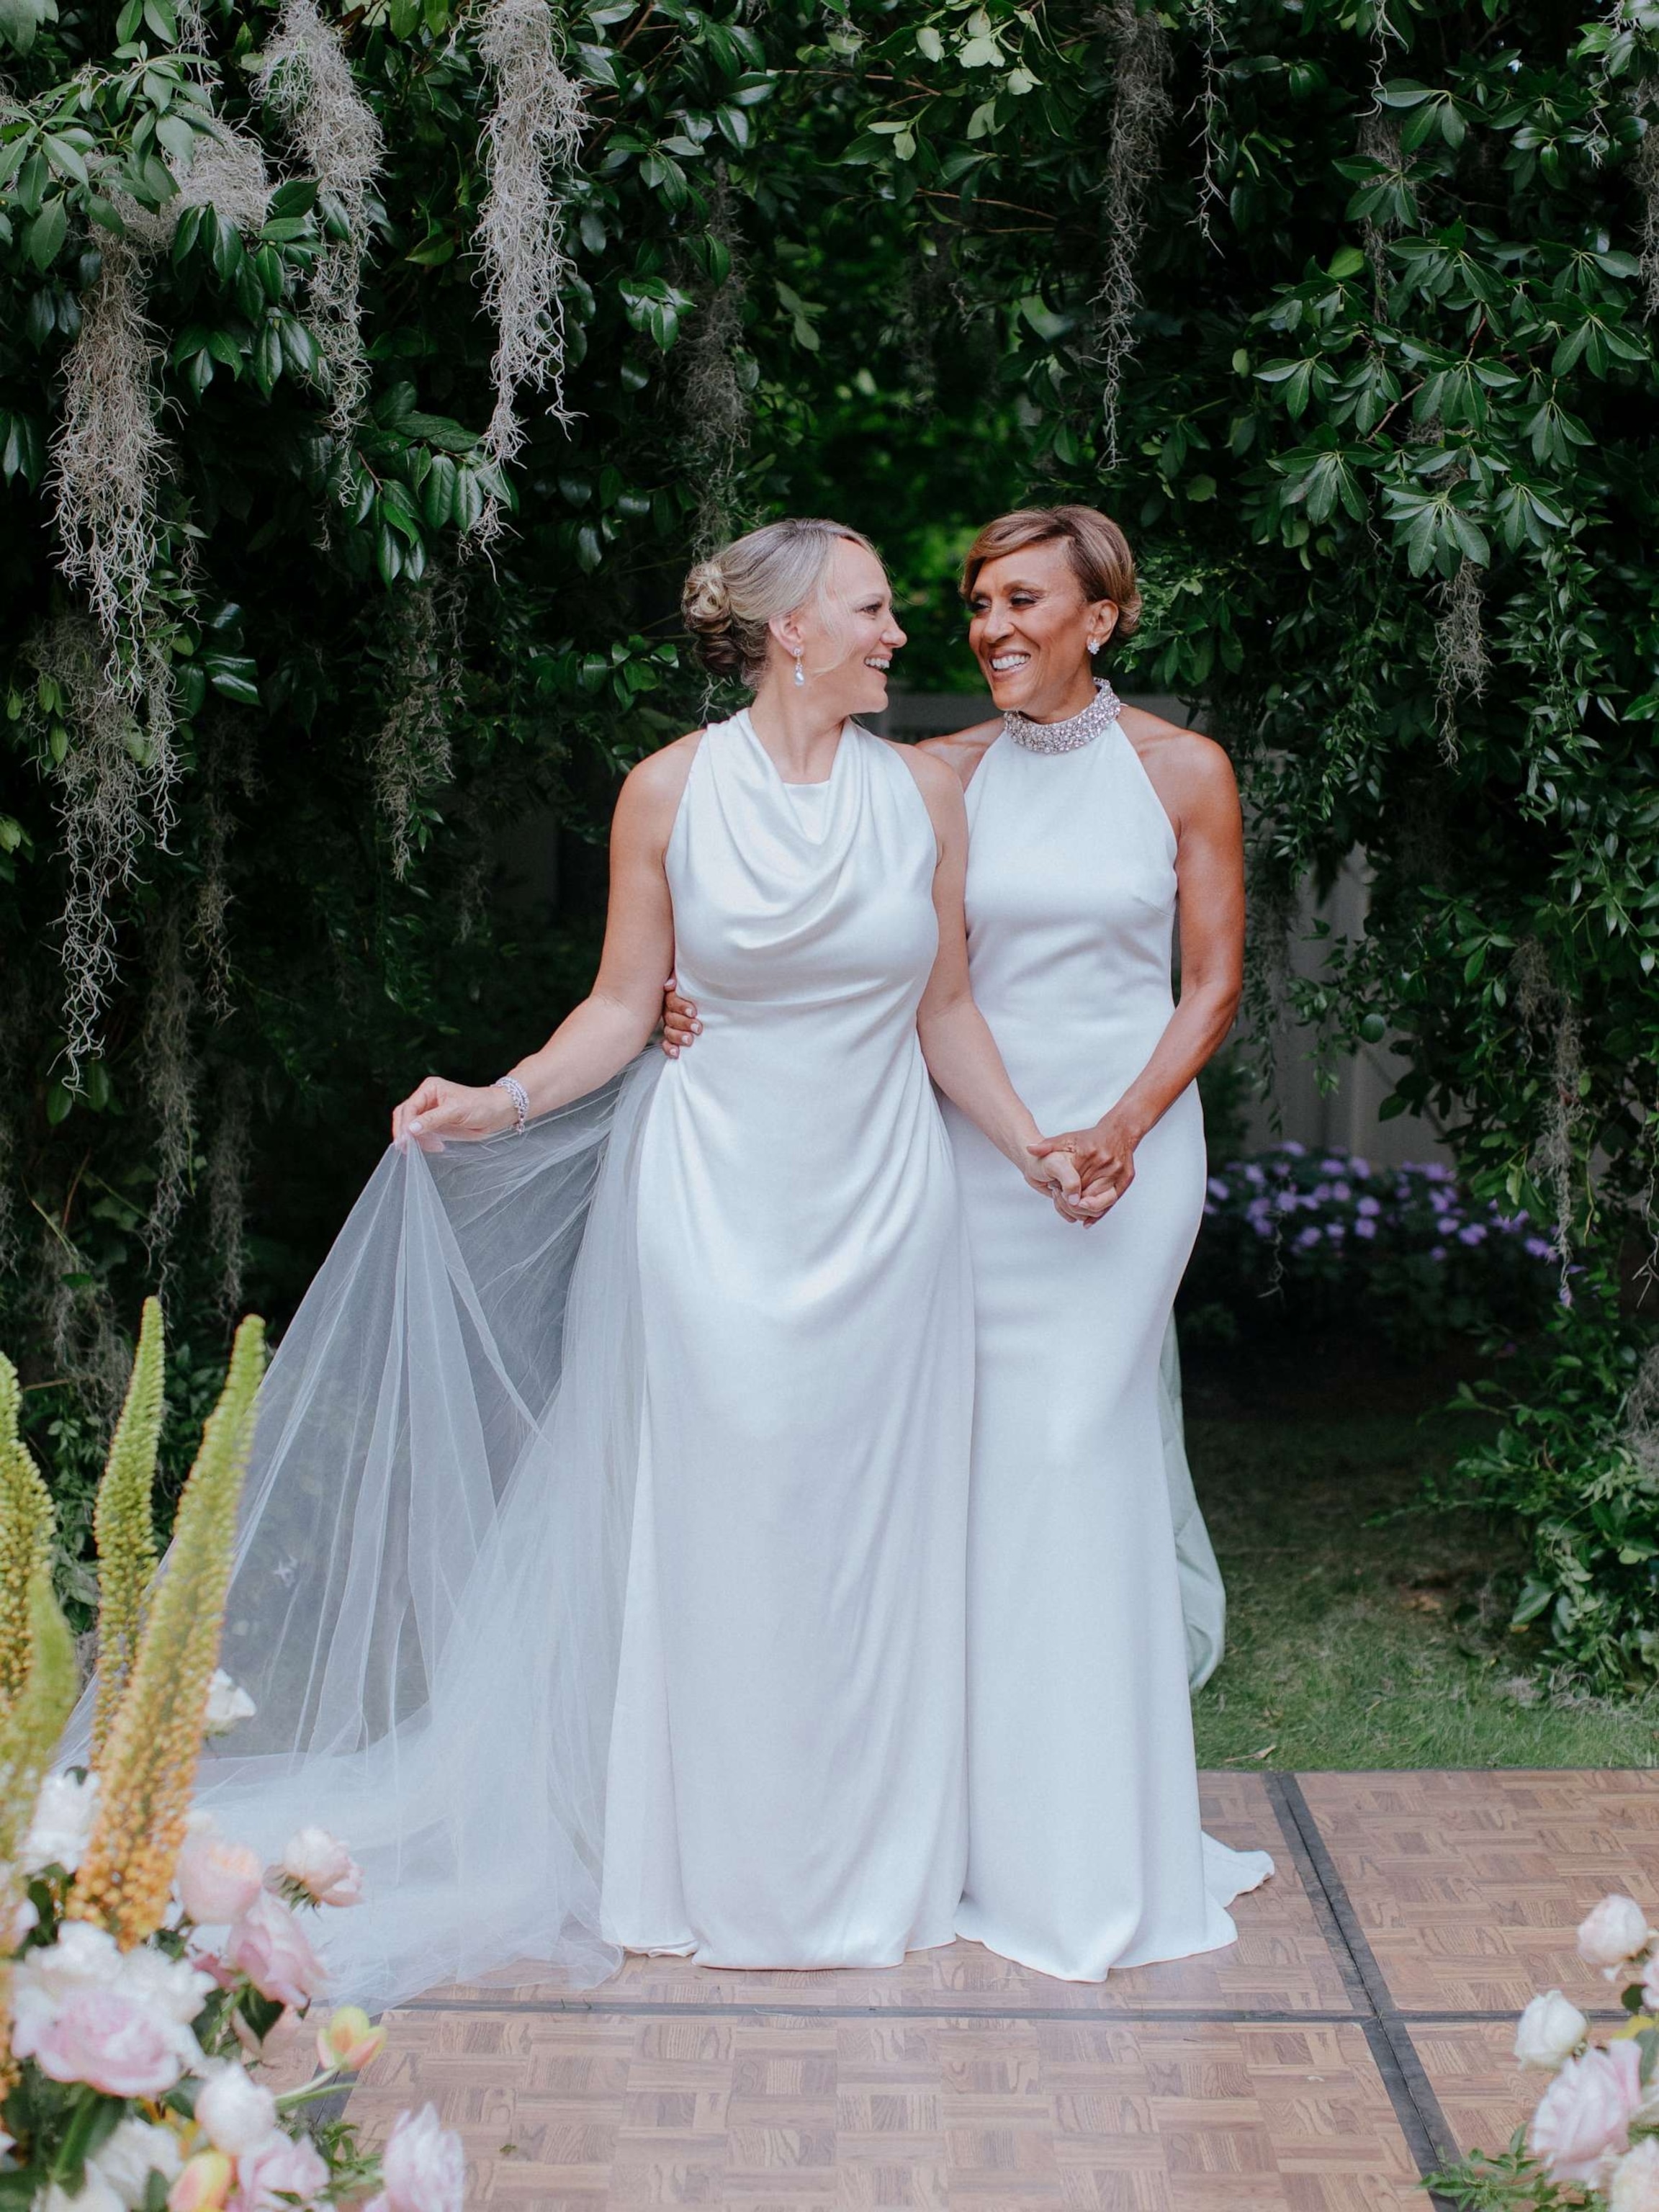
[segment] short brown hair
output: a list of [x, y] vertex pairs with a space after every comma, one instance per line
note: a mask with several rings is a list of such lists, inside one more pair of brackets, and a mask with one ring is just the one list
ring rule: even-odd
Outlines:
[[1133, 553], [1121, 526], [1101, 511], [1075, 503], [1026, 508], [1001, 514], [981, 530], [965, 556], [960, 589], [963, 599], [970, 599], [980, 569], [988, 562], [1039, 544], [1061, 541], [1066, 545], [1071, 566], [1086, 601], [1110, 600], [1119, 611], [1113, 641], [1127, 641], [1138, 627], [1142, 605]]

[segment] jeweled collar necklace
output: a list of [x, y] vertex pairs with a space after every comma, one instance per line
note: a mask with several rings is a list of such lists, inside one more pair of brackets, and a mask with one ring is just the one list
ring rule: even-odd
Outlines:
[[1006, 710], [1003, 718], [1004, 733], [1013, 742], [1033, 752], [1054, 754], [1068, 752], [1087, 745], [1110, 726], [1121, 714], [1121, 702], [1109, 682], [1097, 678], [1095, 696], [1087, 707], [1075, 716], [1056, 722], [1036, 722], [1015, 710]]

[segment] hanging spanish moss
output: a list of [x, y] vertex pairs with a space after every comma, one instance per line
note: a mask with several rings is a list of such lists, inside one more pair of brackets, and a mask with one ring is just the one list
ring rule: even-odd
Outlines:
[[1097, 319], [1096, 355], [1100, 368], [1104, 459], [1109, 469], [1118, 464], [1117, 405], [1125, 371], [1134, 348], [1133, 320], [1140, 303], [1136, 273], [1150, 191], [1158, 174], [1159, 137], [1173, 111], [1167, 84], [1170, 62], [1167, 34], [1157, 12], [1142, 13], [1134, 0], [1109, 0], [1098, 20], [1115, 65], [1103, 184], [1103, 220], [1105, 234], [1105, 267], [1102, 283], [1092, 304]]
[[46, 1285], [46, 1321], [52, 1353], [53, 1380], [70, 1385], [84, 1395], [89, 1412], [106, 1422], [113, 1420], [124, 1401], [131, 1364], [131, 1348], [117, 1325], [109, 1294], [83, 1254], [59, 1223], [49, 1221], [43, 1225], [40, 1276]]
[[217, 1305], [222, 1317], [228, 1322], [240, 1316], [242, 1310], [246, 1260], [247, 1187], [252, 1161], [251, 1080], [246, 1067], [238, 1060], [226, 1069], [219, 1090], [216, 1127], [208, 1150], [205, 1174], [210, 1237], [219, 1272]]
[[1480, 568], [1465, 556], [1451, 580], [1441, 588], [1441, 610], [1435, 624], [1437, 671], [1437, 720], [1443, 754], [1449, 764], [1455, 758], [1457, 749], [1456, 707], [1461, 696], [1478, 701], [1485, 695], [1489, 664], [1482, 616], [1482, 580]]
[[0, 1274], [9, 1273], [17, 1265], [21, 1248], [21, 1223], [15, 1197], [18, 1132], [10, 1116], [0, 1110]]
[[[479, 52], [495, 86], [495, 105], [482, 133], [487, 190], [477, 227], [485, 302], [497, 325], [497, 347], [491, 367], [495, 403], [481, 447], [489, 460], [502, 465], [516, 456], [526, 434], [517, 407], [520, 391], [550, 391], [549, 410], [558, 422], [568, 421], [561, 388], [564, 356], [563, 291], [574, 270], [565, 246], [562, 211], [556, 179], [575, 167], [586, 118], [580, 89], [561, 66], [549, 0], [486, 0], [478, 36]], [[499, 501], [491, 495], [477, 526], [477, 538], [486, 543], [500, 528]]]
[[155, 1133], [157, 1176], [144, 1235], [158, 1289], [165, 1289], [173, 1237], [191, 1184], [195, 1138], [195, 1096], [198, 1073], [190, 1035], [197, 990], [186, 963], [177, 899], [168, 898], [154, 938], [151, 977], [140, 1042], [140, 1073]]
[[422, 798], [450, 781], [453, 771], [451, 726], [463, 690], [462, 637], [465, 591], [456, 579], [437, 574], [403, 593], [396, 605], [391, 665], [384, 680], [392, 702], [370, 750], [376, 797], [390, 828], [393, 872], [398, 881], [405, 879], [413, 854]]
[[[1403, 174], [1400, 120], [1395, 112], [1378, 106], [1362, 118], [1355, 149], [1361, 157], [1377, 162], [1394, 176]], [[1390, 282], [1388, 243], [1398, 232], [1400, 225], [1393, 215], [1385, 215], [1380, 222], [1369, 216], [1361, 220], [1361, 245], [1370, 265], [1376, 297], [1380, 303]]]
[[743, 344], [746, 277], [728, 179], [721, 164], [710, 197], [709, 237], [716, 241], [730, 264], [722, 281], [710, 284], [679, 348], [684, 358], [683, 404], [689, 456], [698, 498], [694, 529], [694, 554], [701, 559], [732, 534], [732, 486], [750, 434], [751, 409], [741, 368], [748, 358]]
[[1632, 167], [1642, 210], [1640, 270], [1644, 283], [1644, 313], [1649, 319], [1659, 314], [1659, 83], [1648, 79], [1632, 96], [1632, 103], [1644, 127]]
[[28, 655], [39, 674], [57, 690], [70, 742], [53, 770], [68, 880], [68, 894], [61, 923], [65, 981], [65, 1081], [72, 1090], [79, 1084], [81, 1062], [98, 1055], [100, 1021], [117, 978], [114, 896], [132, 883], [147, 834], [161, 843], [172, 826], [171, 793], [175, 775], [171, 689], [165, 664], [149, 654], [140, 667], [149, 679], [142, 718], [125, 689], [109, 679], [109, 655], [89, 619], [65, 614], [35, 637]]
[[1577, 1011], [1556, 981], [1543, 949], [1535, 939], [1528, 938], [1517, 949], [1510, 966], [1516, 1011], [1522, 1028], [1522, 1049], [1532, 1057], [1534, 1033], [1542, 1030], [1551, 1037], [1550, 1073], [1541, 1131], [1530, 1161], [1532, 1173], [1549, 1200], [1553, 1215], [1552, 1250], [1560, 1269], [1560, 1302], [1572, 1304], [1570, 1269], [1573, 1229], [1575, 1166], [1583, 1113], [1582, 1093], [1582, 1035]]
[[147, 319], [138, 253], [131, 241], [101, 236], [100, 274], [82, 297], [82, 325], [64, 362], [62, 409], [52, 447], [51, 487], [59, 546], [58, 567], [68, 582], [82, 586], [105, 646], [110, 684], [136, 698], [144, 688], [143, 615], [146, 592], [162, 550], [156, 499], [168, 459], [157, 425], [160, 402], [153, 372], [161, 349]]
[[1218, 126], [1223, 111], [1221, 93], [1222, 69], [1220, 56], [1222, 43], [1217, 0], [1200, 0], [1197, 13], [1202, 43], [1202, 70], [1200, 90], [1194, 108], [1199, 118], [1200, 170], [1196, 195], [1196, 223], [1206, 246], [1215, 246], [1212, 226], [1214, 217], [1225, 208], [1225, 197], [1218, 180]]
[[210, 206], [220, 218], [246, 235], [256, 234], [265, 220], [268, 205], [274, 186], [266, 167], [264, 149], [254, 137], [219, 120], [216, 137], [199, 138], [189, 167], [172, 165], [179, 190], [163, 204], [169, 235], [184, 211], [191, 206]]
[[372, 195], [385, 150], [380, 124], [354, 81], [337, 28], [324, 21], [315, 0], [284, 0], [275, 33], [264, 49], [255, 78], [260, 93], [283, 123], [311, 175], [333, 203], [348, 235], [327, 235], [310, 276], [310, 298], [314, 329], [331, 393], [331, 425], [337, 440], [349, 443], [366, 403], [369, 380], [361, 330], [360, 280], [368, 243]]

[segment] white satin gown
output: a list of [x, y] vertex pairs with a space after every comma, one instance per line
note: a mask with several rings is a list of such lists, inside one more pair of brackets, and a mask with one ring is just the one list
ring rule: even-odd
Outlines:
[[678, 1953], [720, 1966], [805, 1968], [897, 1965], [908, 1950], [951, 1942], [965, 1865], [963, 1620], [972, 1360], [971, 1285], [950, 1148], [918, 1043], [915, 1018], [937, 952], [934, 830], [908, 768], [882, 740], [848, 724], [825, 783], [787, 786], [744, 713], [707, 731], [693, 763], [665, 858], [675, 914], [677, 972], [703, 1022], [696, 1048], [665, 1067], [641, 1135], [638, 1229], [646, 1394], [605, 1804], [602, 1904], [605, 1936], [628, 1949]]
[[[1098, 1225], [1082, 1229], [1037, 1205], [1016, 1170], [960, 1115], [946, 1107], [974, 1260], [977, 1357], [970, 1510], [969, 1683], [969, 1863], [957, 1932], [1048, 1975], [1093, 1982], [1112, 1968], [1191, 1955], [1235, 1940], [1228, 1904], [1273, 1871], [1265, 1854], [1231, 1851], [1200, 1832], [1181, 1593], [1159, 1406], [1159, 1361], [1175, 1296], [1200, 1221], [1206, 1164], [1196, 1086], [1185, 1091], [1139, 1145], [1133, 1185]], [[1122, 1094], [1149, 1058], [1170, 1017], [1176, 840], [1170, 822], [1121, 725], [1115, 722], [1086, 746], [1041, 755], [999, 735], [969, 783], [969, 944], [973, 988], [1016, 1088], [1046, 1131], [1088, 1126]]]

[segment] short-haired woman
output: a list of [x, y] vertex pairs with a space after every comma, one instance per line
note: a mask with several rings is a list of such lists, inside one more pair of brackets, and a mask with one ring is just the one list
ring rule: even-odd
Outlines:
[[[1241, 986], [1244, 896], [1240, 809], [1229, 760], [1212, 740], [1121, 703], [1094, 669], [1098, 653], [1132, 633], [1140, 612], [1133, 556], [1121, 529], [1097, 509], [1069, 505], [1003, 514], [974, 540], [963, 572], [971, 645], [1000, 712], [996, 720], [918, 747], [949, 763], [964, 787], [971, 836], [965, 897], [972, 989], [1017, 1086], [1074, 1160], [1098, 1213], [1081, 1231], [1026, 1206], [1006, 1164], [947, 1103], [974, 1261], [976, 1364], [969, 1586], [969, 1863], [957, 1931], [1042, 1972], [1073, 1980], [1218, 1947], [1234, 1939], [1227, 1905], [1273, 1871], [1265, 1854], [1233, 1851], [1200, 1832], [1181, 1595], [1160, 1412], [1160, 1350], [1202, 1212], [1206, 1154], [1195, 1077], [1230, 1030]], [[675, 993], [666, 1004], [665, 1049], [681, 1051], [697, 1034], [696, 1003]], [[1171, 997], [1171, 939], [1179, 911], [1182, 996]]]
[[[1000, 713], [997, 720], [927, 745], [964, 784], [971, 833], [966, 901], [972, 988], [1016, 1085], [1109, 1209], [1082, 1231], [1012, 1200], [1023, 1191], [976, 1131], [947, 1103], [975, 1267], [977, 1367], [969, 1548], [969, 1869], [957, 1930], [1048, 1974], [1095, 1981], [1110, 1968], [1181, 1957], [1232, 1941], [1227, 1904], [1272, 1871], [1262, 1854], [1231, 1852], [1200, 1833], [1181, 1601], [1158, 1416], [1159, 1351], [1201, 1215], [1206, 1167], [1196, 1074], [1228, 1034], [1240, 994], [1243, 929], [1243, 842], [1236, 784], [1224, 751], [1208, 738], [1121, 704], [1094, 670], [1097, 653], [1132, 633], [1140, 610], [1133, 556], [1118, 526], [1086, 506], [1005, 514], [979, 533], [963, 564], [970, 643]], [[1171, 999], [1172, 929], [1179, 912], [1182, 994]]]

